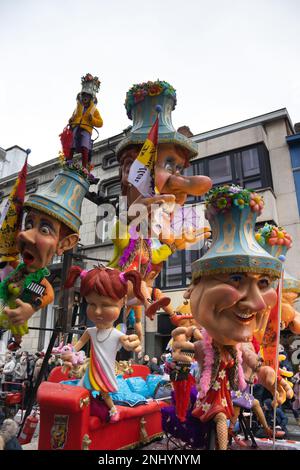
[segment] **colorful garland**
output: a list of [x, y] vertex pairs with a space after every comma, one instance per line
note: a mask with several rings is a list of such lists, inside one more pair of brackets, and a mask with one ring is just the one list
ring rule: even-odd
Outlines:
[[256, 239], [261, 246], [268, 245], [272, 246], [277, 245], [279, 246], [282, 245], [286, 246], [289, 249], [292, 245], [292, 238], [290, 234], [286, 230], [281, 227], [276, 227], [276, 226], [265, 223], [264, 227], [258, 230], [258, 231], [255, 235]]
[[[212, 385], [212, 371], [214, 364], [215, 354], [213, 348], [213, 339], [203, 327], [201, 333], [203, 337], [203, 350], [205, 353], [204, 357], [203, 368], [199, 384], [197, 387], [198, 391], [198, 395], [197, 398], [201, 400], [206, 396], [209, 390]], [[244, 391], [247, 385], [245, 381], [242, 365], [242, 352], [239, 343], [236, 346], [237, 353], [236, 364], [237, 368], [237, 372], [238, 386], [240, 390]]]
[[59, 152], [59, 163], [62, 168], [65, 169], [73, 171], [80, 175], [82, 177], [89, 181], [90, 179], [93, 175], [91, 175], [91, 171], [94, 169], [94, 165], [90, 164], [87, 165], [87, 168], [84, 168], [80, 162], [75, 162], [72, 160], [67, 160], [64, 155], [63, 152]]
[[158, 80], [154, 82], [150, 81], [139, 84], [134, 84], [126, 94], [125, 106], [127, 113], [128, 118], [132, 120], [132, 108], [138, 103], [144, 100], [148, 96], [157, 96], [163, 94], [163, 95], [173, 97], [174, 103], [172, 110], [174, 110], [177, 102], [176, 95], [176, 90], [167, 82]]
[[205, 201], [208, 214], [224, 213], [235, 207], [236, 207], [242, 210], [246, 207], [250, 207], [253, 212], [258, 212], [258, 216], [260, 214], [264, 206], [263, 198], [259, 195], [247, 189], [244, 189], [239, 186], [233, 185], [227, 185], [216, 187], [210, 190], [207, 194], [206, 201]]
[[81, 77], [81, 84], [83, 85], [90, 82], [93, 82], [93, 87], [96, 93], [97, 91], [98, 93], [100, 86], [101, 83], [98, 77], [96, 76], [93, 77], [90, 73], [87, 73], [85, 76]]
[[[130, 238], [128, 246], [124, 249], [122, 256], [120, 258], [118, 263], [121, 269], [125, 268], [132, 254], [136, 252], [138, 253], [139, 243], [141, 243], [142, 239], [137, 237], [135, 231], [131, 229], [129, 230], [130, 236]], [[142, 240], [144, 240], [148, 246], [150, 251], [151, 251], [151, 239], [146, 239], [146, 238]], [[146, 272], [147, 273], [151, 271], [151, 262], [149, 262], [147, 267]]]

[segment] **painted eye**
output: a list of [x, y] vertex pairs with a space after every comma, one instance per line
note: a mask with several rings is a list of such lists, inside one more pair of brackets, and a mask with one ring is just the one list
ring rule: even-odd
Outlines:
[[48, 235], [50, 234], [50, 230], [48, 226], [44, 225], [42, 225], [40, 229], [41, 233], [46, 234], [44, 235]]
[[173, 167], [172, 163], [168, 162], [167, 162], [165, 166], [165, 168], [169, 173], [173, 173]]
[[229, 276], [229, 282], [235, 285], [235, 286], [239, 286], [239, 285], [243, 278], [243, 276], [239, 274], [234, 274]]
[[31, 221], [27, 221], [25, 224], [25, 230], [31, 230], [33, 227], [33, 222]]
[[271, 282], [269, 278], [261, 278], [260, 280], [259, 278], [258, 284], [259, 288], [263, 290], [264, 289], [268, 288], [269, 287]]

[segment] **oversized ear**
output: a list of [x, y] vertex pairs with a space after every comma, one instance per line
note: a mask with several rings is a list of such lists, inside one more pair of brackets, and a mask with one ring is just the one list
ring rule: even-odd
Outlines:
[[183, 296], [183, 298], [188, 300], [188, 298], [189, 300], [191, 295], [193, 288], [194, 290], [194, 285], [193, 283], [184, 291]]
[[71, 233], [73, 234], [68, 235], [60, 240], [57, 247], [56, 254], [60, 256], [66, 251], [70, 250], [78, 243], [79, 239], [79, 235], [75, 233]]

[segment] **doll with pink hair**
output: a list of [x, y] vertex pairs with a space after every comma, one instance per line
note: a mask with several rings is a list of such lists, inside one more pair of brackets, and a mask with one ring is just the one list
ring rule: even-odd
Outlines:
[[[90, 353], [90, 363], [79, 385], [91, 390], [98, 391], [109, 409], [110, 422], [118, 422], [119, 414], [109, 394], [118, 390], [115, 374], [115, 361], [118, 350], [122, 347], [128, 351], [141, 352], [141, 346], [137, 335], [127, 335], [114, 328], [114, 323], [120, 315], [128, 289], [128, 281], [132, 283], [135, 295], [139, 300], [144, 301], [141, 291], [141, 278], [139, 272], [133, 271], [122, 273], [116, 269], [97, 267], [89, 271], [82, 270], [75, 266], [70, 271], [65, 287], [70, 287], [74, 285], [76, 279], [80, 276], [81, 282], [80, 292], [87, 302], [87, 317], [96, 325], [86, 330], [74, 347], [74, 353], [78, 353], [89, 340], [91, 344]], [[64, 354], [62, 357], [66, 365], [70, 366], [72, 362], [72, 354]]]

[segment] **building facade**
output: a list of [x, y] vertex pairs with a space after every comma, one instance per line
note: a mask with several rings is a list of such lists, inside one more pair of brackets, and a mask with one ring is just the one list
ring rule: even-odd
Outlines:
[[[185, 171], [189, 174], [203, 174], [211, 177], [214, 185], [233, 183], [253, 189], [262, 194], [265, 200], [265, 208], [257, 223], [271, 222], [284, 227], [293, 236], [294, 244], [287, 257], [286, 268], [295, 278], [300, 278], [300, 222], [299, 218], [300, 198], [300, 133], [296, 133], [287, 111], [285, 108], [194, 136], [190, 138], [198, 144], [198, 155], [191, 162], [190, 167]], [[113, 212], [108, 218], [105, 204], [112, 203], [115, 207], [121, 192], [118, 163], [114, 148], [126, 134], [122, 133], [94, 144], [93, 163], [95, 167], [93, 174], [100, 179], [99, 186], [92, 186], [89, 198], [84, 200], [82, 208], [82, 224], [78, 249], [83, 265], [89, 269], [98, 261], [104, 263], [110, 260], [113, 252], [110, 229], [116, 216]], [[157, 281], [157, 285], [170, 297], [175, 308], [182, 303], [182, 293], [191, 281], [191, 263], [201, 255], [200, 250], [184, 251], [174, 253], [166, 263]], [[157, 315], [154, 321], [144, 320], [145, 341], [144, 349], [148, 354], [158, 356], [163, 352], [169, 340], [172, 327], [166, 314], [162, 313]], [[52, 279], [56, 294], [55, 302], [30, 320], [30, 325], [35, 328], [52, 328], [55, 322], [56, 310], [61, 293], [60, 288], [61, 260], [56, 258], [50, 267]], [[59, 170], [58, 160], [54, 159], [31, 168], [28, 175], [27, 194], [41, 188], [52, 180]], [[37, 330], [32, 330], [23, 340], [23, 348], [29, 350], [46, 349], [52, 331]], [[17, 174], [15, 174], [0, 179], [0, 189], [3, 201], [9, 193]], [[189, 197], [186, 206], [191, 209], [196, 207], [204, 214], [204, 205], [201, 198]], [[95, 202], [101, 196], [102, 204], [98, 206]]]

